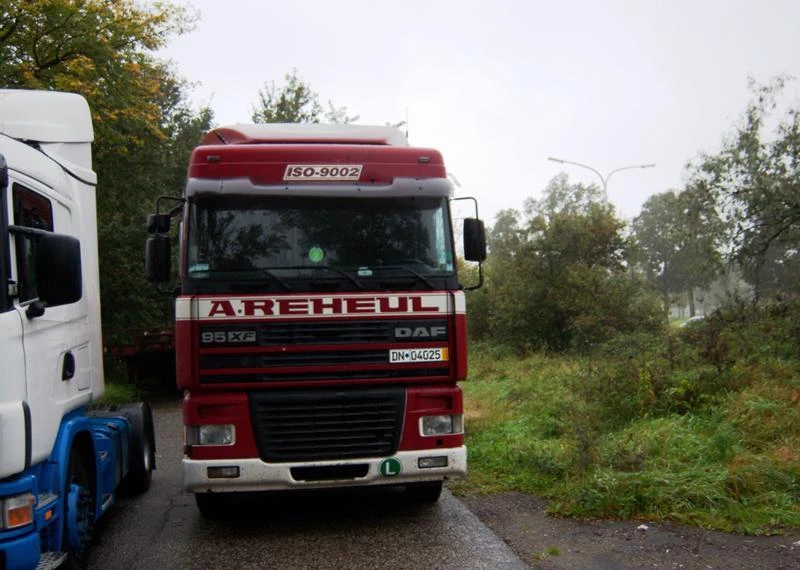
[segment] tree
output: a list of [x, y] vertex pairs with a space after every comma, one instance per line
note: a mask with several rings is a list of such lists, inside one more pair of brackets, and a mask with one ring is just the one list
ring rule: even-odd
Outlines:
[[169, 316], [169, 300], [147, 288], [143, 274], [144, 221], [160, 193], [180, 194], [189, 153], [211, 121], [211, 110], [192, 111], [185, 102], [185, 84], [168, 66], [151, 55], [172, 36], [188, 30], [193, 21], [184, 8], [166, 2], [144, 8], [132, 0], [108, 2], [104, 0], [7, 0], [0, 9], [0, 83], [8, 87], [72, 91], [86, 96], [92, 110], [95, 135], [93, 148], [94, 168], [98, 174], [97, 202], [103, 324], [113, 341], [113, 329], [154, 327]]
[[489, 234], [491, 255], [487, 264], [485, 290], [475, 297], [482, 311], [475, 332], [522, 349], [543, 347], [559, 350], [601, 342], [620, 332], [654, 329], [662, 325], [663, 313], [656, 298], [638, 276], [629, 270], [629, 242], [624, 236], [625, 224], [614, 216], [613, 208], [603, 203], [600, 190], [596, 186], [570, 185], [565, 175], [560, 175], [549, 184], [541, 200], [526, 200], [526, 220], [513, 210], [502, 211]]
[[488, 242], [490, 247], [491, 255], [494, 259], [512, 259], [518, 251], [524, 238], [520, 226], [520, 215], [518, 211], [513, 209], [504, 209], [497, 213], [494, 224], [490, 229], [488, 233]]
[[705, 183], [720, 196], [720, 206], [732, 224], [731, 249], [733, 258], [743, 269], [744, 276], [754, 287], [756, 296], [784, 294], [800, 295], [797, 276], [800, 276], [800, 206], [800, 107], [790, 107], [784, 117], [777, 119], [777, 128], [771, 133], [766, 130], [778, 105], [777, 101], [786, 83], [786, 78], [777, 78], [769, 84], [760, 86], [750, 83], [755, 96], [748, 104], [742, 121], [733, 135], [725, 140], [719, 153], [702, 155], [691, 168], [693, 177]]
[[634, 219], [633, 228], [638, 244], [639, 260], [649, 278], [657, 282], [664, 300], [665, 307], [669, 306], [670, 293], [686, 293], [692, 317], [695, 313], [695, 289], [707, 287], [722, 269], [722, 248], [726, 227], [715, 209], [715, 199], [705, 183], [697, 182], [679, 193], [671, 191], [652, 196], [644, 205], [641, 214]]
[[162, 102], [164, 121], [160, 136], [148, 137], [143, 144], [122, 155], [115, 153], [102, 154], [95, 166], [98, 173], [98, 230], [100, 249], [100, 277], [103, 308], [103, 323], [109, 342], [123, 341], [124, 333], [118, 338], [114, 332], [126, 329], [138, 329], [159, 326], [171, 320], [172, 298], [164, 295], [149, 287], [144, 280], [143, 251], [147, 235], [144, 223], [147, 215], [155, 210], [156, 199], [161, 195], [181, 196], [185, 181], [189, 154], [210, 127], [213, 116], [209, 109], [193, 110], [180, 98]]
[[566, 174], [561, 173], [547, 185], [542, 200], [526, 200], [526, 210], [530, 219], [528, 227], [529, 237], [540, 244], [540, 253], [546, 257], [554, 252], [562, 259], [570, 263], [580, 263], [590, 267], [599, 266], [615, 270], [622, 269], [626, 259], [627, 245], [622, 235], [624, 223], [616, 218], [612, 207], [604, 203], [602, 191], [595, 185], [586, 186], [582, 184], [570, 185]]
[[173, 76], [165, 64], [156, 61], [150, 54], [164, 45], [168, 37], [187, 30], [192, 22], [184, 8], [167, 3], [158, 5], [151, 11], [140, 8], [131, 0], [108, 2], [100, 0], [7, 0], [0, 19], [0, 84], [11, 88], [52, 89], [79, 93], [87, 98], [92, 109], [96, 136], [100, 150], [124, 152], [143, 143], [142, 135], [162, 137], [163, 118], [160, 106], [165, 86]]
[[570, 208], [535, 217], [529, 222], [528, 231], [531, 238], [524, 258], [520, 260], [520, 269], [528, 278], [529, 311], [542, 343], [551, 348], [562, 350], [575, 345], [592, 345], [604, 341], [621, 332], [652, 327], [661, 319], [650, 300], [650, 296], [636, 275], [627, 270], [629, 244], [623, 234], [625, 224], [614, 216], [612, 208], [597, 202], [589, 203], [583, 213]]
[[274, 81], [267, 83], [258, 93], [258, 104], [253, 110], [251, 118], [254, 123], [320, 123], [323, 119], [330, 123], [349, 123], [357, 120], [358, 116], [348, 116], [346, 107], [335, 107], [332, 102], [328, 100], [328, 110], [324, 112], [316, 92], [298, 76], [297, 70], [293, 69], [291, 73], [287, 73], [284, 77], [286, 84], [278, 88]]
[[562, 172], [554, 177], [545, 188], [543, 198], [536, 200], [530, 198], [525, 201], [525, 212], [528, 217], [540, 216], [547, 218], [556, 214], [585, 214], [594, 206], [603, 202], [604, 196], [600, 188], [593, 184], [588, 186], [581, 184], [570, 184], [567, 174]]

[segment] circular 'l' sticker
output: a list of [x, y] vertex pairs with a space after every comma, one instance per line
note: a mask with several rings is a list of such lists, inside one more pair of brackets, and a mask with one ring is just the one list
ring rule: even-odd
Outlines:
[[381, 475], [385, 477], [393, 477], [399, 475], [402, 470], [402, 465], [397, 458], [387, 458], [381, 462], [379, 467]]

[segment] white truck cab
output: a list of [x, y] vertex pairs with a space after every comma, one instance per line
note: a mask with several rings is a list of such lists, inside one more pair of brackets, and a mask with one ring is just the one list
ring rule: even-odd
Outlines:
[[91, 167], [92, 120], [87, 102], [76, 94], [18, 90], [0, 90], [0, 323], [0, 497], [0, 570], [48, 570], [66, 563], [70, 569], [88, 567], [94, 522], [112, 506], [118, 489], [134, 493], [146, 491], [156, 462], [152, 412], [147, 403], [87, 405], [103, 394], [102, 356], [95, 186], [97, 179]]
[[0, 361], [4, 366], [0, 391], [0, 478], [7, 477], [49, 457], [63, 416], [103, 393], [99, 324], [100, 314], [95, 204], [96, 175], [91, 168], [92, 121], [86, 100], [76, 94], [17, 90], [0, 90], [0, 154], [3, 158], [5, 174], [2, 185], [0, 267], [3, 285], [0, 295]]

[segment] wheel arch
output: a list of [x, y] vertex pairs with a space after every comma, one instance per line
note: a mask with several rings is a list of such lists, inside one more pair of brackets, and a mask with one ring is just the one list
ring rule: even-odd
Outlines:
[[70, 454], [73, 448], [77, 448], [85, 465], [92, 493], [95, 497], [95, 504], [98, 504], [97, 499], [98, 486], [97, 481], [98, 475], [97, 470], [96, 451], [91, 422], [78, 411], [66, 417], [62, 423], [55, 447], [53, 460], [58, 466], [57, 476], [53, 488], [59, 491], [64, 488], [68, 476], [69, 460]]

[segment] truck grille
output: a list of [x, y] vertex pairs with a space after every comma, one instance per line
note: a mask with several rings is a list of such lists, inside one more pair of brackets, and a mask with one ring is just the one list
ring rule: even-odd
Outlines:
[[453, 360], [438, 362], [399, 365], [390, 361], [390, 349], [407, 347], [411, 342], [420, 346], [443, 346], [450, 342], [449, 322], [445, 319], [396, 319], [383, 321], [373, 320], [352, 320], [313, 322], [278, 322], [230, 324], [204, 324], [199, 327], [200, 350], [199, 358], [200, 380], [201, 384], [238, 383], [256, 383], [285, 381], [365, 379], [447, 378]]
[[375, 350], [323, 352], [263, 353], [223, 355], [201, 355], [201, 368], [206, 369], [251, 368], [326, 365], [386, 364], [388, 360], [388, 350]]
[[419, 378], [423, 377], [432, 378], [440, 377], [447, 378], [447, 368], [420, 367], [401, 370], [395, 369], [379, 370], [371, 369], [358, 371], [348, 370], [336, 371], [292, 373], [246, 374], [216, 374], [200, 376], [200, 384], [235, 384], [321, 380], [327, 381], [334, 380], [391, 380], [400, 381], [410, 378]]
[[[411, 330], [421, 327], [439, 327], [444, 329], [444, 333], [435, 339], [423, 339], [444, 341], [448, 339], [446, 319], [412, 320], [355, 320], [312, 322], [288, 322], [245, 324], [201, 325], [200, 329], [201, 347], [240, 346], [266, 346], [384, 343], [408, 340], [395, 337], [397, 328], [407, 328]], [[246, 331], [252, 341], [243, 343], [234, 340], [243, 338], [228, 334]]]
[[259, 327], [259, 337], [261, 345], [304, 344], [318, 344], [330, 342], [337, 343], [362, 342], [385, 342], [391, 339], [391, 323], [384, 321], [357, 321], [355, 322], [325, 323], [304, 323], [292, 322], [263, 325]]
[[260, 459], [269, 462], [314, 461], [388, 456], [394, 454], [398, 447], [404, 413], [405, 399], [405, 388], [392, 386], [362, 389], [291, 390], [256, 392], [249, 394], [250, 410]]

